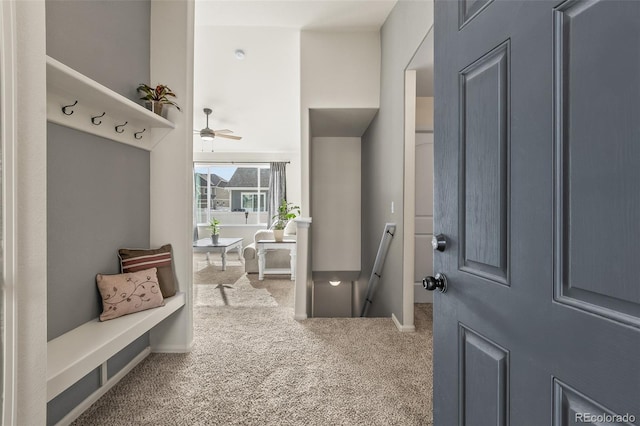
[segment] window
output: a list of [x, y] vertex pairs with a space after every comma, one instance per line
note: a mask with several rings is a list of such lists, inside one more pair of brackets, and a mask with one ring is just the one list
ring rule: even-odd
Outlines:
[[255, 212], [259, 211], [262, 212], [267, 212], [266, 199], [266, 193], [253, 193], [241, 192], [241, 207], [244, 211]]
[[235, 165], [208, 163], [195, 163], [194, 168], [194, 198], [195, 220], [199, 226], [205, 226], [215, 217], [224, 225], [260, 224], [265, 225], [270, 222], [267, 217], [267, 206], [270, 171], [268, 164], [241, 164]]

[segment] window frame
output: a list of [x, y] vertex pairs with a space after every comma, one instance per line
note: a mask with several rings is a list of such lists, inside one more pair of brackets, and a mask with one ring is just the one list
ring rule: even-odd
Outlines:
[[[212, 211], [215, 201], [210, 195], [215, 194], [215, 190], [210, 190], [211, 184], [211, 176], [216, 174], [213, 169], [218, 168], [255, 168], [257, 175], [257, 188], [229, 188], [228, 210], [220, 210], [226, 212], [232, 212], [233, 204], [233, 197], [232, 192], [240, 192], [240, 205], [244, 210], [243, 195], [248, 194], [256, 195], [260, 204], [256, 211], [252, 210], [249, 212], [255, 214], [255, 221], [241, 224], [229, 223], [221, 223], [221, 227], [230, 226], [268, 226], [269, 219], [265, 222], [260, 222], [260, 216], [268, 213], [267, 198], [269, 182], [261, 182], [261, 172], [263, 169], [270, 170], [270, 166], [268, 162], [263, 163], [219, 162], [194, 161], [193, 166], [194, 188], [194, 200], [193, 205], [195, 226], [201, 227], [208, 226], [211, 219], [216, 214]], [[196, 178], [198, 174], [202, 175], [206, 180], [208, 186], [201, 186], [200, 181]], [[205, 220], [203, 223], [201, 219]]]

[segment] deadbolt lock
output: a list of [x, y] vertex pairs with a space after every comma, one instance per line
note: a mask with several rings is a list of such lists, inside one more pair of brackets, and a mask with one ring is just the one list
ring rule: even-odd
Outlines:
[[446, 237], [442, 234], [437, 234], [432, 237], [432, 246], [434, 251], [437, 251], [436, 250], [441, 252], [445, 251], [446, 245]]

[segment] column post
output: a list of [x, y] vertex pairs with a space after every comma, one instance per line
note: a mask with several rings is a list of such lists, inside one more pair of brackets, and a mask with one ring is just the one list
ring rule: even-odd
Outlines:
[[297, 255], [295, 256], [296, 266], [296, 270], [294, 296], [295, 303], [294, 312], [294, 320], [300, 320], [307, 319], [310, 313], [311, 299], [311, 287], [312, 283], [311, 276], [310, 237], [309, 231], [312, 220], [311, 218], [297, 218], [295, 220], [297, 227], [297, 240], [296, 247]]

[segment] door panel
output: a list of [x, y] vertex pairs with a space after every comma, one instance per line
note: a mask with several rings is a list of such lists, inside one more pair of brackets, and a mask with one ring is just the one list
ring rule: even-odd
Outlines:
[[460, 190], [461, 219], [460, 223], [461, 261], [462, 270], [485, 277], [503, 284], [508, 284], [508, 148], [509, 126], [508, 122], [509, 64], [509, 43], [505, 42], [464, 69], [460, 74], [460, 109], [462, 114], [460, 118], [460, 181], [463, 186]]
[[[433, 232], [433, 132], [416, 132], [416, 140], [415, 159], [416, 163], [415, 210], [414, 252], [416, 261], [414, 267], [414, 286], [420, 293], [422, 290], [422, 279], [428, 275], [433, 275], [433, 253], [431, 243]], [[430, 294], [416, 293], [415, 299], [416, 303], [422, 303], [431, 302]]]
[[415, 212], [416, 218], [433, 218], [433, 133], [420, 132], [416, 134], [416, 182], [420, 185], [416, 185], [416, 197]]
[[[630, 425], [630, 416], [617, 414], [568, 385], [556, 379], [554, 382], [554, 408], [553, 426], [563, 426], [584, 425], [585, 423], [610, 424], [619, 424]], [[596, 416], [596, 421], [588, 421], [586, 414]], [[603, 416], [599, 420], [597, 416]]]
[[463, 424], [502, 426], [508, 424], [508, 373], [509, 367], [508, 352], [500, 346], [460, 324], [459, 358], [460, 362], [459, 376], [461, 393], [461, 410], [460, 417]]
[[[579, 308], [640, 326], [640, 288], [637, 271], [629, 266], [635, 264], [640, 257], [640, 221], [637, 214], [640, 210], [640, 198], [625, 194], [636, 193], [640, 176], [640, 127], [636, 124], [640, 113], [640, 50], [636, 49], [640, 41], [639, 15], [618, 2], [591, 1], [586, 3], [570, 2], [557, 9], [555, 16], [555, 46], [556, 56], [555, 77], [558, 87], [556, 94], [556, 130], [557, 146], [556, 181], [559, 185], [556, 215], [558, 253], [562, 253], [562, 261], [558, 265], [556, 292], [559, 300]], [[599, 39], [605, 32], [608, 37], [604, 40]], [[593, 226], [604, 221], [606, 226]], [[622, 140], [636, 143], [618, 143]]]
[[640, 257], [640, 119], [640, 2], [623, 0], [553, 1], [487, 1], [471, 15], [466, 1], [435, 0], [435, 179], [434, 232], [447, 236], [446, 251], [434, 253], [434, 272], [448, 276], [447, 293], [434, 293], [434, 420], [437, 425], [511, 424], [524, 425], [574, 424], [578, 410], [631, 415], [640, 420], [640, 279], [635, 267]]
[[460, 29], [483, 10], [492, 0], [459, 0], [459, 23]]

